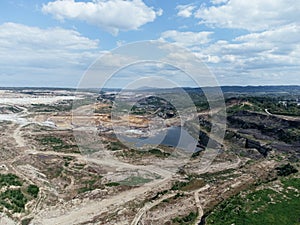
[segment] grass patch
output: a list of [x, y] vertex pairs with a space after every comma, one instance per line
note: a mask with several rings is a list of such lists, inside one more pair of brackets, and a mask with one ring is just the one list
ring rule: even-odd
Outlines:
[[113, 187], [120, 186], [120, 183], [116, 182], [112, 182], [105, 184], [105, 185], [109, 187]]
[[260, 224], [269, 225], [298, 225], [300, 217], [300, 200], [299, 196], [300, 186], [300, 178], [283, 178], [281, 181], [284, 187], [283, 191], [279, 193], [268, 188], [251, 192], [250, 193], [244, 192], [225, 201], [218, 206], [208, 217], [206, 221], [207, 225], [213, 224], [218, 225], [242, 224], [247, 225], [262, 225]]
[[190, 180], [186, 181], [176, 181], [174, 185], [172, 186], [171, 190], [175, 190], [188, 191], [192, 191], [200, 188], [204, 186], [205, 186], [205, 181], [201, 179], [199, 179], [191, 178]]
[[[71, 145], [67, 144], [61, 139], [57, 137], [51, 136], [47, 136], [40, 139], [41, 144], [44, 145], [50, 146], [55, 151], [59, 151], [63, 149], [67, 149], [76, 148], [79, 146], [75, 145]], [[79, 153], [79, 150], [77, 149], [73, 152], [75, 153]]]
[[52, 136], [48, 136], [46, 137], [45, 137], [40, 140], [42, 144], [53, 145], [61, 145], [65, 143], [59, 138]]
[[238, 175], [232, 174], [236, 171], [233, 169], [226, 169], [228, 170], [224, 170], [212, 173], [205, 173], [198, 176], [196, 174], [196, 176], [201, 178], [205, 180], [206, 182], [211, 183], [209, 182], [214, 182], [216, 180], [223, 180], [228, 178], [229, 177], [235, 177]]
[[176, 225], [187, 225], [194, 224], [195, 221], [198, 216], [198, 212], [190, 212], [189, 214], [183, 217], [177, 217], [173, 219], [172, 218], [172, 223]]
[[91, 191], [97, 189], [102, 189], [103, 187], [103, 186], [100, 182], [100, 181], [102, 177], [100, 174], [99, 176], [95, 176], [91, 177], [90, 178], [89, 180], [85, 180], [82, 182], [84, 185], [84, 187], [81, 187], [78, 191], [78, 193], [83, 193]]

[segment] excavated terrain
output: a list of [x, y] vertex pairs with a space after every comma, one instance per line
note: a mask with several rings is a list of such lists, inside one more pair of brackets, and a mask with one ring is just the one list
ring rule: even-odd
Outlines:
[[[154, 119], [163, 123], [167, 128], [181, 125], [176, 109], [161, 99], [149, 98], [138, 103], [131, 115], [121, 115], [112, 119], [113, 98], [90, 92], [79, 92], [75, 94], [73, 90], [40, 90], [39, 92], [30, 90], [1, 90], [0, 95], [0, 165], [0, 224], [30, 224], [34, 225], [49, 224], [69, 225], [74, 224], [197, 224], [223, 201], [241, 192], [261, 183], [268, 182], [277, 178], [276, 167], [291, 162], [296, 168], [300, 153], [300, 143], [299, 134], [300, 120], [286, 118], [261, 112], [243, 110], [228, 114], [227, 127], [224, 141], [212, 136], [213, 146], [218, 150], [218, 154], [211, 163], [207, 164], [205, 160], [211, 150], [205, 148], [210, 134], [212, 113], [203, 109], [195, 118], [188, 118], [184, 125], [190, 128], [196, 125], [191, 121], [196, 118], [200, 126], [198, 145], [200, 151], [192, 152], [187, 158], [185, 152], [170, 145], [156, 145], [149, 143], [140, 148], [120, 142], [114, 127], [129, 126], [132, 137], [141, 138], [152, 128]], [[227, 107], [231, 107], [237, 103], [232, 102]], [[148, 112], [144, 111], [144, 104]]]

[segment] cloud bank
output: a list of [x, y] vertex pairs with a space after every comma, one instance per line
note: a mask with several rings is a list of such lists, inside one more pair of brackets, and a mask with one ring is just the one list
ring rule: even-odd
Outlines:
[[55, 0], [57, 1], [46, 3], [48, 4], [43, 5], [42, 10], [45, 13], [52, 14], [55, 18], [60, 20], [69, 19], [84, 21], [90, 24], [95, 25], [104, 29], [115, 35], [117, 35], [120, 30], [125, 31], [132, 30], [136, 30], [146, 23], [153, 22], [156, 18], [162, 14], [162, 10], [160, 9], [156, 11], [152, 8], [145, 5], [143, 1], [139, 0], [123, 1], [125, 0], [112, 0], [108, 1], [104, 0], [100, 0], [89, 2], [76, 2], [73, 0]]

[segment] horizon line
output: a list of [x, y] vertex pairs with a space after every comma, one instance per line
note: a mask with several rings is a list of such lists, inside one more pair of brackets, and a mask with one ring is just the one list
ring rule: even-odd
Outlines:
[[[242, 88], [251, 87], [300, 87], [300, 84], [285, 84], [271, 85], [268, 84], [264, 85], [226, 85], [214, 86], [194, 87], [190, 86], [172, 87], [155, 87], [147, 86], [135, 89], [126, 89], [129, 90], [134, 90], [153, 89], [167, 89], [186, 88], [196, 89], [201, 88], [213, 88], [220, 87], [218, 88], [227, 87], [244, 87]], [[80, 87], [82, 88], [75, 87], [71, 87], [65, 86], [67, 87], [59, 86], [0, 86], [0, 89], [76, 89], [83, 89], [81, 90], [88, 89], [125, 89], [121, 87], [106, 87], [102, 88], [94, 87]]]

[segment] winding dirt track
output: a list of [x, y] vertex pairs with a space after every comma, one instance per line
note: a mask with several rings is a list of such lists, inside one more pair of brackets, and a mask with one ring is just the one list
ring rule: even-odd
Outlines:
[[[126, 203], [135, 199], [143, 198], [144, 194], [170, 181], [172, 174], [170, 171], [153, 166], [139, 166], [126, 163], [117, 160], [111, 157], [107, 157], [103, 159], [91, 158], [78, 154], [72, 154], [56, 152], [52, 151], [42, 152], [30, 149], [23, 151], [27, 154], [51, 155], [62, 156], [72, 156], [79, 160], [95, 163], [99, 165], [103, 165], [113, 167], [119, 169], [144, 170], [158, 175], [163, 178], [154, 181], [137, 188], [123, 192], [108, 199], [96, 201], [89, 201], [88, 203], [80, 205], [74, 208], [71, 208], [66, 211], [63, 206], [59, 209], [48, 209], [37, 214], [31, 224], [41, 225], [42, 224], [50, 224], [69, 225], [84, 222], [91, 220], [96, 216], [104, 212], [107, 212], [111, 206], [114, 208], [120, 207]], [[26, 143], [21, 134], [21, 128], [28, 124], [23, 124], [18, 127], [13, 134], [13, 136], [17, 143], [18, 147], [26, 147]], [[24, 174], [20, 174], [17, 170], [16, 172], [24, 178]]]
[[268, 109], [266, 109], [264, 110], [266, 114], [272, 116], [280, 118], [285, 120], [294, 121], [300, 121], [300, 117], [298, 116], [290, 116], [275, 114], [271, 113]]
[[172, 194], [165, 195], [161, 198], [153, 202], [146, 203], [144, 207], [139, 210], [134, 219], [131, 223], [131, 225], [138, 225], [139, 222], [142, 216], [149, 210], [160, 203], [164, 200], [168, 199], [175, 196], [177, 194], [175, 193], [170, 193]]
[[[160, 175], [163, 179], [155, 180], [140, 187], [132, 189], [111, 197], [107, 199], [96, 201], [89, 201], [88, 203], [80, 205], [74, 208], [71, 208], [65, 211], [61, 208], [62, 209], [54, 209], [51, 211], [46, 210], [40, 213], [36, 216], [32, 222], [32, 224], [40, 225], [41, 224], [52, 224], [67, 225], [76, 224], [92, 220], [96, 216], [109, 211], [111, 207], [115, 208], [119, 208], [126, 203], [135, 199], [143, 198], [146, 193], [153, 190], [154, 188], [158, 188], [166, 183], [171, 180], [172, 173], [166, 170], [151, 166], [137, 166], [129, 164], [112, 159], [108, 159], [102, 160], [90, 158], [85, 158], [84, 156], [72, 154], [72, 156], [82, 159], [85, 159], [90, 162], [96, 163], [100, 165], [104, 165], [122, 168], [144, 170]], [[46, 155], [54, 154], [58, 155], [56, 152], [46, 152]], [[70, 155], [61, 153], [59, 155]]]
[[200, 203], [199, 194], [201, 192], [208, 189], [211, 186], [207, 184], [207, 185], [199, 189], [194, 192], [194, 196], [197, 208], [198, 208], [198, 216], [196, 220], [195, 225], [198, 225], [202, 218], [204, 213], [203, 210], [203, 209]]
[[[31, 223], [33, 225], [73, 225], [93, 220], [94, 217], [102, 213], [109, 212], [114, 209], [122, 208], [127, 203], [135, 199], [144, 198], [146, 193], [155, 190], [169, 182], [172, 178], [173, 173], [158, 166], [139, 166], [119, 161], [114, 158], [108, 152], [105, 158], [92, 158], [79, 154], [74, 154], [62, 153], [51, 151], [43, 152], [37, 151], [28, 147], [22, 135], [21, 128], [31, 123], [42, 124], [32, 121], [28, 121], [28, 123], [22, 124], [16, 129], [12, 135], [15, 140], [16, 140], [17, 146], [23, 149], [25, 154], [30, 155], [34, 154], [45, 155], [68, 156], [74, 157], [78, 160], [94, 163], [100, 165], [112, 167], [118, 169], [138, 170], [142, 170], [157, 174], [160, 178], [136, 188], [122, 192], [112, 197], [96, 201], [94, 200], [87, 200], [83, 203], [72, 207], [66, 207], [66, 205], [61, 204], [54, 207], [45, 209], [37, 213]], [[145, 212], [165, 199], [171, 197], [177, 193], [172, 194], [163, 197], [157, 201], [148, 203], [140, 209], [131, 224], [133, 225], [137, 225]], [[200, 220], [203, 214], [199, 199], [199, 192], [203, 190], [201, 189], [194, 192], [195, 198], [199, 213]], [[20, 175], [25, 178], [26, 174], [19, 174], [21, 171], [15, 171]], [[237, 166], [240, 162], [238, 160], [238, 163], [230, 166]], [[23, 115], [28, 113], [26, 111]]]
[[45, 212], [36, 216], [36, 217], [32, 222], [32, 224], [40, 225], [41, 224], [70, 225], [77, 224], [88, 221], [92, 220], [96, 216], [102, 214], [100, 213], [109, 212], [111, 206], [114, 208], [121, 206], [128, 202], [141, 197], [142, 199], [146, 192], [151, 191], [154, 187], [158, 187], [171, 179], [168, 177], [161, 180], [157, 180], [149, 184], [145, 184], [144, 186], [127, 191], [121, 193], [110, 198], [99, 201], [90, 201], [86, 204], [71, 209], [67, 211], [60, 211], [56, 210]]
[[[170, 180], [172, 176], [172, 172], [153, 166], [138, 166], [122, 162], [115, 159], [107, 153], [105, 158], [97, 159], [99, 158], [90, 158], [83, 155], [62, 153], [52, 151], [42, 152], [31, 149], [28, 146], [22, 135], [21, 129], [28, 124], [35, 124], [44, 125], [37, 122], [28, 120], [27, 122], [18, 125], [12, 134], [12, 138], [14, 138], [18, 148], [24, 152], [20, 156], [24, 154], [30, 155], [35, 154], [43, 155], [72, 156], [79, 160], [95, 163], [99, 165], [103, 165], [112, 167], [118, 169], [138, 170], [142, 170], [159, 175], [161, 178], [137, 188], [132, 189], [106, 199], [95, 201], [90, 200], [84, 204], [78, 205], [76, 207], [67, 209], [62, 205], [55, 208], [44, 210], [35, 215], [31, 224], [39, 224], [37, 225], [49, 224], [70, 225], [88, 221], [93, 219], [93, 217], [107, 211], [112, 207], [115, 208], [119, 208], [126, 203], [135, 199], [143, 198], [146, 193], [164, 184]], [[19, 156], [11, 162], [11, 166], [17, 175], [27, 180], [32, 183], [22, 172], [12, 166], [14, 161], [18, 160]], [[23, 112], [18, 115], [21, 118], [28, 115], [26, 108]], [[41, 198], [43, 193], [39, 193]]]
[[[171, 180], [173, 172], [154, 166], [141, 166], [130, 164], [116, 160], [108, 154], [106, 154], [106, 158], [90, 158], [83, 155], [77, 154], [56, 152], [52, 151], [42, 152], [30, 149], [26, 149], [24, 153], [29, 154], [49, 155], [64, 156], [70, 156], [74, 157], [78, 160], [85, 161], [101, 165], [108, 166], [120, 169], [142, 170], [158, 174], [162, 179], [155, 180], [140, 187], [132, 189], [106, 199], [95, 201], [90, 200], [87, 202], [72, 208], [67, 208], [63, 205], [53, 208], [46, 209], [35, 215], [31, 224], [36, 225], [50, 224], [65, 225], [73, 225], [93, 220], [92, 219], [96, 216], [102, 213], [108, 212], [112, 209], [122, 208], [128, 202], [139, 198], [143, 198], [147, 192], [152, 191], [164, 185]], [[175, 195], [177, 193], [173, 193], [153, 202], [147, 203], [144, 207], [140, 209], [131, 224], [133, 225], [137, 225], [144, 214], [150, 209], [162, 201]], [[19, 147], [26, 147], [26, 142], [23, 138], [20, 131], [24, 125], [20, 125], [16, 130], [13, 135]], [[199, 192], [208, 188], [206, 186], [194, 192], [196, 204], [198, 208], [199, 215], [196, 221], [200, 221], [203, 215], [203, 211], [199, 199]], [[239, 158], [236, 163], [226, 166], [235, 167], [239, 165], [240, 161]], [[224, 169], [225, 164], [220, 167]]]

